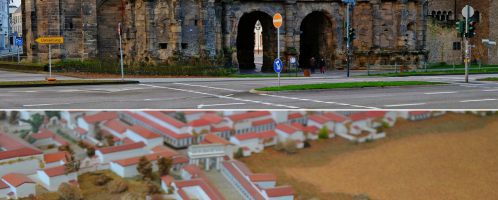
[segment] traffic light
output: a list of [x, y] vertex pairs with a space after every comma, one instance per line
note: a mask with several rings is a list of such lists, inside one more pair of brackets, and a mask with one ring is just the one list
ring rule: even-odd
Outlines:
[[458, 36], [462, 37], [465, 32], [465, 21], [460, 21], [456, 22], [456, 23], [458, 35]]
[[473, 37], [476, 35], [475, 30], [476, 32], [476, 27], [478, 23], [477, 22], [474, 18], [470, 18], [469, 21], [468, 28], [467, 32], [465, 36], [468, 38], [472, 38]]
[[349, 36], [350, 40], [352, 40], [356, 39], [356, 30], [354, 28], [350, 28], [349, 31]]

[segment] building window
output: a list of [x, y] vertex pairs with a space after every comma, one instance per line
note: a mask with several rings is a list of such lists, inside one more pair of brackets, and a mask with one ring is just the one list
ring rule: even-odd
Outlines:
[[194, 20], [194, 26], [197, 26], [198, 24], [198, 20], [196, 20], [198, 19]]
[[161, 49], [167, 49], [168, 43], [159, 43], [160, 50]]
[[183, 49], [187, 49], [188, 48], [188, 44], [186, 43], [181, 43], [182, 50]]
[[453, 50], [461, 50], [461, 42], [453, 42]]

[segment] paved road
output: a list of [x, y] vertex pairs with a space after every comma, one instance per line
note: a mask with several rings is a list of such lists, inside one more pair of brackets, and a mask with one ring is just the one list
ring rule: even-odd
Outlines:
[[[210, 79], [142, 79], [142, 84], [130, 85], [70, 86], [38, 88], [0, 88], [0, 108], [21, 109], [195, 109], [199, 108], [208, 109], [353, 109], [498, 109], [498, 83], [477, 81], [475, 79], [485, 77], [498, 76], [498, 75], [472, 75], [470, 84], [462, 83], [462, 76], [435, 76], [391, 78], [351, 78], [346, 81], [408, 80], [416, 80], [448, 82], [448, 85], [353, 89], [282, 92], [267, 94], [253, 94], [248, 91], [253, 88], [275, 85], [277, 81], [273, 78], [233, 79], [220, 78]], [[281, 80], [281, 85], [308, 83], [342, 82], [347, 80], [341, 76], [331, 76], [329, 77], [303, 78], [285, 78]]]

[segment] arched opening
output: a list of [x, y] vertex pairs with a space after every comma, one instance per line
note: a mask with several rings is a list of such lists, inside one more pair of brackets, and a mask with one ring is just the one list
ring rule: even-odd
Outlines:
[[[260, 71], [271, 71], [273, 59], [276, 59], [276, 48], [277, 44], [276, 37], [276, 30], [273, 26], [271, 16], [261, 11], [256, 11], [244, 14], [239, 20], [236, 43], [237, 51], [237, 57], [240, 70], [253, 70], [257, 67], [255, 63], [262, 66]], [[259, 34], [260, 38], [256, 39], [256, 25], [259, 20], [259, 27], [261, 30]], [[257, 52], [256, 48], [260, 48], [262, 44], [261, 52]], [[259, 41], [259, 45], [255, 43]]]
[[98, 8], [97, 13], [97, 20], [98, 38], [97, 43], [98, 47], [99, 55], [102, 59], [114, 59], [118, 57], [119, 53], [119, 36], [117, 31], [119, 22], [122, 22], [123, 17], [124, 3], [120, 0], [107, 0], [101, 4]]
[[303, 20], [300, 26], [301, 33], [300, 38], [300, 50], [299, 61], [300, 67], [305, 68], [311, 68], [312, 57], [314, 57], [316, 62], [320, 59], [324, 59], [325, 67], [332, 66], [334, 61], [333, 32], [332, 24], [328, 17], [322, 12], [315, 11], [306, 16]]

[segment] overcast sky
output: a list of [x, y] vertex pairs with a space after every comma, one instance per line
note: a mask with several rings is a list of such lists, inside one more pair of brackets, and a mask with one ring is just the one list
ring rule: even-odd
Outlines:
[[14, 5], [19, 6], [21, 2], [21, 0], [14, 0]]

